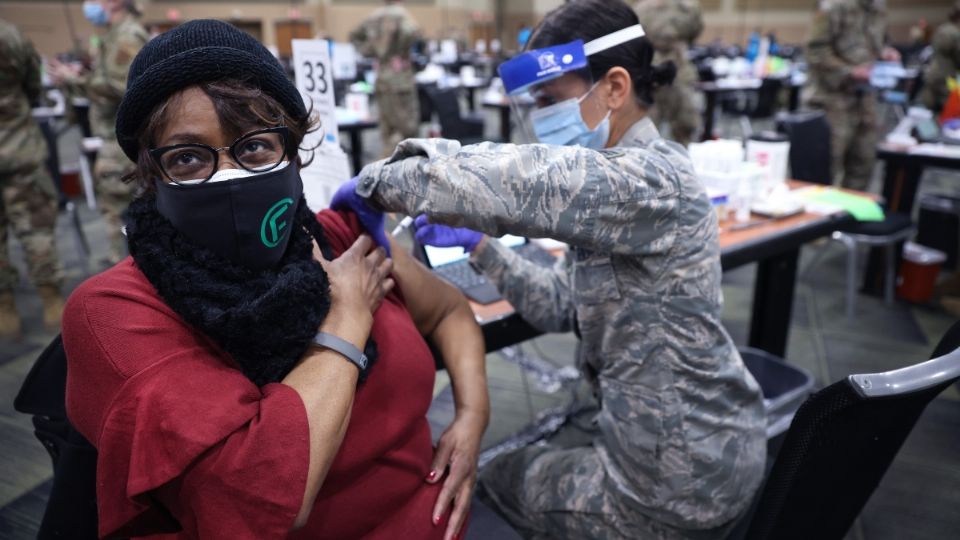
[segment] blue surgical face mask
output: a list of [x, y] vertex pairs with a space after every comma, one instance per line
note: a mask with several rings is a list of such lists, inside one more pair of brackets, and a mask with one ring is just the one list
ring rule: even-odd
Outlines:
[[109, 15], [99, 2], [88, 1], [83, 3], [83, 12], [86, 19], [96, 26], [106, 26], [109, 21]]
[[590, 129], [583, 119], [580, 104], [596, 87], [595, 84], [583, 97], [569, 99], [531, 112], [531, 119], [534, 131], [539, 141], [546, 144], [565, 146], [580, 146], [597, 150], [603, 149], [606, 145], [609, 135], [610, 128], [609, 123], [610, 111], [596, 128]]

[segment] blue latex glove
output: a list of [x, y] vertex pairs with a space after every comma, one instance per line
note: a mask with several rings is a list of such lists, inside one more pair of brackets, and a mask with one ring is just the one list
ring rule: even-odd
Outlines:
[[467, 252], [471, 252], [483, 238], [483, 233], [477, 232], [467, 228], [456, 228], [444, 225], [429, 223], [426, 215], [419, 215], [414, 222], [416, 228], [415, 235], [416, 240], [422, 244], [440, 247], [463, 247]]
[[346, 182], [339, 187], [331, 200], [330, 207], [336, 210], [348, 209], [353, 211], [358, 217], [366, 232], [372, 237], [376, 244], [384, 248], [388, 257], [390, 256], [390, 245], [385, 232], [385, 217], [383, 212], [375, 209], [368, 204], [367, 200], [357, 194], [356, 189], [359, 175]]

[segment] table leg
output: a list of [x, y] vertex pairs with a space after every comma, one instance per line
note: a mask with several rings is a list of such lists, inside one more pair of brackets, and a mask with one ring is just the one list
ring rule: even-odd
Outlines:
[[801, 86], [791, 84], [789, 85], [788, 104], [788, 108], [789, 112], [796, 112], [799, 107], [800, 96], [800, 92]]
[[356, 129], [350, 130], [351, 152], [351, 158], [353, 169], [353, 174], [357, 176], [362, 168], [362, 155], [363, 151], [362, 134], [360, 130]]
[[475, 88], [471, 87], [466, 88], [468, 109], [471, 113], [476, 111], [475, 100]]
[[46, 163], [49, 172], [58, 192], [59, 203], [61, 207], [66, 203], [66, 198], [63, 194], [62, 181], [60, 174], [60, 166], [58, 148], [58, 139], [53, 126], [48, 118], [38, 122], [41, 131], [48, 147], [48, 157]]
[[786, 351], [794, 295], [799, 248], [759, 261], [755, 284], [750, 332], [748, 342], [749, 346], [758, 348], [783, 358]]
[[509, 107], [500, 107], [500, 135], [502, 140], [501, 142], [507, 143], [511, 142], [511, 124], [510, 111]]
[[717, 92], [707, 91], [705, 94], [705, 109], [703, 121], [703, 132], [701, 137], [701, 141], [711, 140], [713, 136], [715, 109], [716, 111]]
[[884, 165], [885, 170], [883, 188], [883, 195], [888, 211], [911, 213], [913, 208], [916, 195], [924, 170], [924, 166], [916, 160], [886, 159]]

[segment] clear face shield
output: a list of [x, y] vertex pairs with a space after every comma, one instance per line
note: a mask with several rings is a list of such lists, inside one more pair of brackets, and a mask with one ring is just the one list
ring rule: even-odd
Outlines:
[[609, 137], [609, 110], [604, 99], [603, 81], [593, 82], [589, 62], [589, 56], [643, 36], [644, 32], [639, 24], [618, 31], [585, 44], [579, 40], [564, 44], [525, 52], [502, 64], [499, 69], [513, 112], [523, 133], [525, 141], [557, 145], [577, 145], [597, 149], [604, 148]]

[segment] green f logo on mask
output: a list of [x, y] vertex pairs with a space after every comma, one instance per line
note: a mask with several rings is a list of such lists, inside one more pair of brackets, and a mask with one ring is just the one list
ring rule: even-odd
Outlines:
[[262, 243], [269, 248], [277, 247], [286, 232], [288, 221], [282, 219], [289, 209], [293, 204], [292, 198], [284, 198], [273, 205], [266, 213], [262, 221], [260, 230]]

